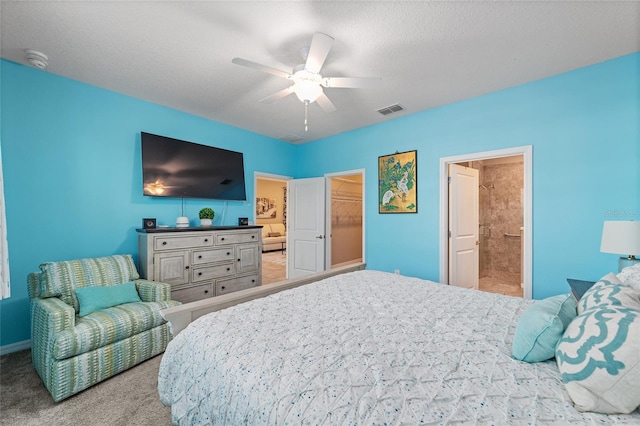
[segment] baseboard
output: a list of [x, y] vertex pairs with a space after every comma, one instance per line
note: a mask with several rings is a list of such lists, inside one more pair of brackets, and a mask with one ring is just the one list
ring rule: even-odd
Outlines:
[[31, 347], [31, 342], [30, 340], [27, 340], [3, 346], [0, 346], [0, 356], [16, 352], [23, 350], [28, 349]]
[[358, 259], [354, 259], [340, 263], [332, 265], [331, 264], [331, 269], [338, 268], [354, 264], [358, 263], [362, 263], [362, 258], [356, 258]]

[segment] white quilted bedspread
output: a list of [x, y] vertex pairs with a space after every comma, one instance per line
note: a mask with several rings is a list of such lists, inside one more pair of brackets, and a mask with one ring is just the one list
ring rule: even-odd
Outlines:
[[517, 320], [530, 301], [443, 285], [418, 279], [374, 271], [360, 271], [331, 278], [206, 315], [191, 324], [170, 342], [163, 357], [159, 373], [159, 393], [163, 404], [171, 406], [173, 424], [268, 425], [401, 425], [436, 424], [640, 424], [640, 414], [612, 416], [576, 412], [565, 391], [555, 361], [529, 364], [511, 359], [511, 344]]

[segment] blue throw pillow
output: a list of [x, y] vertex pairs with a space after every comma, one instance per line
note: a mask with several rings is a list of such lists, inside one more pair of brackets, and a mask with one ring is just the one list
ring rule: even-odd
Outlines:
[[85, 287], [74, 289], [78, 299], [80, 310], [79, 316], [85, 316], [96, 311], [126, 303], [137, 302], [141, 301], [134, 282], [128, 282], [120, 285], [108, 286], [95, 286]]
[[527, 362], [541, 362], [554, 357], [556, 346], [570, 322], [577, 316], [576, 302], [571, 293], [552, 297], [538, 301], [529, 306], [518, 321], [512, 346], [512, 356], [516, 359]]
[[571, 289], [571, 291], [577, 301], [579, 301], [582, 297], [596, 282], [573, 279], [568, 278], [567, 280]]

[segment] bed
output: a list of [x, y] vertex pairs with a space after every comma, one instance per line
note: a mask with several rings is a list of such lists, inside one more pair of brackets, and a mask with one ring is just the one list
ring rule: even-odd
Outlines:
[[640, 424], [640, 413], [608, 415], [576, 411], [567, 393], [555, 360], [528, 364], [511, 358], [511, 346], [517, 320], [532, 302], [524, 299], [469, 290], [378, 271], [365, 270], [337, 276], [241, 304], [198, 318], [176, 336], [167, 347], [159, 369], [158, 386], [161, 401], [171, 408], [173, 424], [270, 425], [289, 425], [509, 424]]

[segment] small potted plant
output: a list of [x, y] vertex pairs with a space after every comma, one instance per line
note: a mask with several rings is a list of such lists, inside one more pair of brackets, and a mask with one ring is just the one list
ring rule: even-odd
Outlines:
[[200, 225], [204, 227], [205, 226], [211, 226], [215, 213], [213, 209], [207, 207], [205, 208], [204, 208], [199, 211]]

